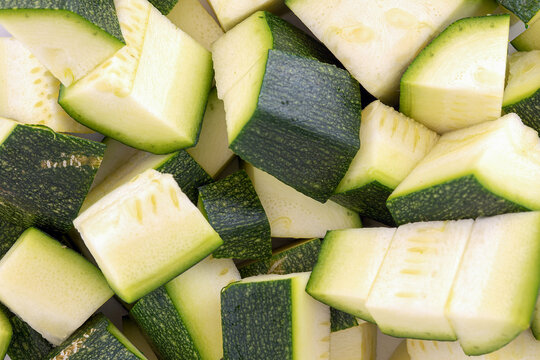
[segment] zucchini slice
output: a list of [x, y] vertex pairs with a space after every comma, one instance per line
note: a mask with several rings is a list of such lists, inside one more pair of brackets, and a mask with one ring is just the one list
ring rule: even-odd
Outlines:
[[367, 300], [380, 267], [390, 245], [396, 229], [392, 228], [366, 228], [364, 229], [351, 229], [330, 231], [324, 239], [317, 263], [314, 268], [308, 284], [306, 290], [314, 298], [335, 308], [370, 322], [375, 322], [365, 303]]
[[65, 232], [72, 228], [72, 221], [76, 216], [89, 189], [102, 160], [105, 146], [100, 143], [72, 136], [59, 134], [46, 127], [40, 126], [23, 125], [11, 120], [0, 118], [0, 198], [0, 216], [5, 220], [25, 228], [36, 225], [47, 230]]
[[531, 325], [531, 329], [534, 336], [537, 340], [540, 340], [540, 296], [538, 296], [537, 301], [535, 306], [535, 310], [532, 321]]
[[54, 76], [67, 86], [88, 74], [93, 69], [111, 56], [125, 44], [115, 10], [115, 1], [111, 0], [88, 1], [84, 0], [45, 0], [41, 1], [25, 0], [5, 0], [0, 3], [0, 22], [17, 40], [21, 41]]
[[155, 153], [166, 154], [195, 144], [200, 128], [208, 93], [211, 87], [212, 75], [211, 54], [194, 40], [175, 26], [163, 15], [145, 0], [116, 0], [118, 15], [127, 45], [83, 78], [68, 87], [61, 87], [59, 103], [71, 116], [81, 123], [105, 135], [136, 148]]
[[228, 148], [228, 143], [225, 113], [223, 101], [218, 98], [216, 89], [215, 88], [210, 92], [198, 142], [196, 146], [186, 150], [193, 158], [212, 178], [216, 178], [234, 157], [234, 153]]
[[222, 289], [231, 283], [241, 279], [232, 259], [216, 259], [208, 257], [164, 286], [145, 296], [131, 309], [130, 313], [151, 342], [161, 358], [167, 360], [211, 359], [220, 360], [223, 355], [220, 294]]
[[217, 39], [221, 37], [224, 33], [218, 24], [202, 5], [199, 0], [177, 0], [177, 3], [167, 16], [170, 21], [181, 29], [202, 45], [208, 50], [211, 51], [211, 46]]
[[347, 228], [354, 228], [362, 226], [360, 218], [358, 214], [332, 201], [322, 204], [311, 198], [306, 196], [268, 174], [246, 163], [245, 168], [257, 193], [270, 223], [272, 237], [285, 238], [297, 238], [302, 239], [318, 237], [322, 239], [328, 230]]
[[101, 183], [110, 175], [118, 169], [133, 156], [140, 151], [136, 149], [123, 144], [111, 138], [106, 137], [101, 142], [106, 145], [106, 147], [101, 165], [98, 170], [92, 184], [92, 189]]
[[0, 307], [0, 359], [4, 359], [11, 341], [11, 339], [13, 334], [13, 330], [7, 314], [4, 313]]
[[285, 10], [283, 0], [252, 0], [248, 1], [226, 0], [209, 0], [208, 3], [212, 8], [222, 28], [226, 31], [230, 30], [236, 25], [254, 13], [262, 10], [275, 13]]
[[330, 360], [348, 360], [352, 359], [365, 360], [374, 360], [376, 355], [377, 333], [377, 329], [376, 325], [357, 319], [350, 315], [335, 309], [331, 308]]
[[74, 225], [116, 294], [127, 303], [131, 303], [167, 282], [195, 264], [221, 245], [222, 241], [196, 207], [180, 189], [172, 175], [160, 173], [150, 169], [110, 192], [80, 214], [74, 221]]
[[530, 325], [540, 284], [540, 277], [537, 269], [540, 269], [540, 212], [527, 212], [529, 213], [509, 214], [476, 220], [464, 255], [452, 289], [452, 294], [447, 305], [447, 315], [463, 349], [467, 355], [479, 355], [497, 350], [511, 341]]
[[158, 359], [148, 342], [135, 321], [131, 319], [131, 317], [126, 315], [122, 317], [122, 330], [124, 334], [133, 345], [143, 353], [148, 360], [158, 360]]
[[361, 84], [373, 95], [388, 105], [395, 105], [398, 101], [399, 81], [404, 71], [417, 54], [428, 42], [453, 21], [467, 16], [484, 15], [497, 7], [493, 0], [455, 0], [451, 1], [399, 0], [374, 1], [370, 0], [285, 0], [286, 4], [315, 35], [318, 39], [322, 41]]
[[10, 250], [0, 261], [0, 301], [54, 345], [58, 345], [67, 338], [113, 295], [102, 274], [97, 268], [73, 250], [67, 248], [54, 239], [34, 228], [30, 228], [24, 232]]
[[91, 131], [69, 117], [57, 102], [60, 86], [60, 82], [18, 41], [14, 38], [0, 37], [0, 57], [2, 61], [0, 65], [0, 116], [15, 119], [20, 122], [27, 124], [45, 125], [58, 132], [87, 133]]
[[332, 200], [363, 215], [388, 225], [393, 225], [394, 221], [386, 206], [386, 199], [397, 186], [427, 154], [437, 142], [439, 136], [431, 130], [376, 100], [362, 111], [362, 120], [360, 128], [360, 149], [345, 176], [341, 181]]
[[304, 290], [309, 277], [309, 273], [297, 273], [286, 275], [264, 275], [248, 278], [230, 285], [223, 289], [221, 296], [221, 304], [223, 331], [223, 347], [225, 359], [288, 359], [292, 360], [329, 359], [330, 315], [329, 308], [310, 297]]
[[272, 245], [270, 233], [270, 225], [264, 209], [246, 172], [242, 170], [216, 182], [199, 187], [199, 207], [208, 220], [211, 226], [218, 232], [224, 244], [212, 253], [215, 258], [253, 259], [271, 258], [272, 254]]
[[462, 221], [432, 222], [408, 224], [398, 228], [374, 282], [365, 305], [383, 333], [393, 336], [448, 341], [457, 340], [456, 335], [449, 320], [446, 316], [446, 305], [452, 290], [452, 286], [470, 235], [473, 224], [473, 220], [460, 220]]
[[101, 314], [94, 316], [60, 345], [54, 349], [47, 355], [46, 359], [57, 360], [68, 358], [70, 360], [104, 359], [127, 360], [146, 360], [145, 356], [115, 327], [111, 321]]
[[540, 209], [540, 189], [537, 185], [540, 181], [540, 147], [537, 132], [524, 125], [516, 114], [508, 114], [502, 118], [445, 134], [440, 139], [433, 149], [393, 192], [388, 199], [387, 205], [397, 224], [420, 221], [441, 220], [452, 220], [464, 218], [476, 218], [480, 216], [490, 216], [505, 213]]
[[443, 133], [500, 117], [504, 91], [510, 15], [498, 15], [463, 19], [452, 24], [426, 47], [415, 59], [401, 78], [400, 111], [439, 133]]
[[538, 14], [528, 28], [514, 39], [510, 43], [519, 51], [525, 51], [540, 50], [540, 14]]
[[520, 52], [510, 55], [508, 64], [509, 68], [509, 74], [505, 90], [503, 104], [503, 110], [507, 113], [515, 113], [519, 115], [525, 125], [529, 126], [540, 132], [540, 120], [538, 116], [540, 112], [540, 49], [528, 52]]

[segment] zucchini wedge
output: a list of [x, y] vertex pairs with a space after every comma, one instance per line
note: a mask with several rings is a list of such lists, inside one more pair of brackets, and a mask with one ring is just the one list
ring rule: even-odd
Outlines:
[[109, 0], [88, 1], [84, 0], [42, 0], [38, 1], [28, 0], [5, 0], [0, 3], [0, 23], [18, 40], [63, 84], [67, 86], [83, 77], [125, 45], [115, 9], [115, 1]]
[[54, 239], [34, 228], [30, 228], [24, 232], [10, 250], [0, 261], [0, 301], [12, 311], [54, 345], [58, 345], [65, 340], [113, 295], [102, 274], [97, 268], [73, 250], [67, 248]]
[[212, 8], [222, 28], [226, 31], [230, 30], [236, 25], [254, 13], [262, 10], [274, 13], [281, 12], [286, 9], [282, 0], [252, 0], [248, 1], [226, 0], [209, 0], [208, 3]]
[[528, 28], [514, 39], [510, 43], [519, 51], [525, 51], [540, 50], [540, 15], [537, 15], [534, 21], [530, 24]]
[[504, 91], [510, 18], [509, 14], [461, 19], [449, 26], [421, 52], [407, 69], [401, 80], [400, 91], [400, 111], [440, 134], [469, 126], [488, 120], [494, 120], [500, 117]]
[[377, 329], [376, 325], [357, 319], [350, 315], [335, 309], [331, 308], [330, 360], [348, 360], [352, 359], [365, 360], [375, 360], [376, 355], [377, 333]]
[[13, 330], [10, 322], [8, 317], [0, 307], [0, 359], [4, 359], [11, 341], [12, 336], [13, 334]]

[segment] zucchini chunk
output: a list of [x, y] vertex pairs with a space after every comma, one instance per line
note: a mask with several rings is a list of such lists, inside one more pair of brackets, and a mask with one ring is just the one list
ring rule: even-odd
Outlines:
[[13, 334], [13, 330], [10, 322], [8, 317], [0, 307], [0, 359], [4, 359], [11, 341], [12, 336]]
[[223, 101], [218, 98], [216, 89], [215, 88], [210, 92], [198, 142], [196, 146], [186, 150], [193, 158], [212, 178], [216, 178], [234, 157], [234, 153], [228, 148], [228, 142], [225, 113]]
[[0, 23], [18, 40], [61, 82], [67, 86], [85, 76], [93, 69], [110, 57], [125, 44], [115, 10], [115, 1], [111, 0], [88, 1], [84, 0], [43, 0], [39, 1], [27, 0], [5, 0], [0, 3]]
[[136, 149], [123, 144], [111, 138], [105, 137], [101, 142], [106, 145], [106, 147], [101, 165], [98, 170], [92, 184], [92, 189], [101, 183], [110, 175], [118, 169], [133, 156], [140, 151]]
[[231, 283], [241, 279], [232, 259], [216, 259], [208, 257], [164, 286], [147, 295], [137, 302], [130, 312], [131, 315], [139, 325], [156, 350], [162, 360], [186, 360], [197, 359], [220, 360], [223, 356], [220, 294], [222, 289]]
[[538, 14], [540, 10], [540, 3], [535, 0], [497, 0], [497, 2], [516, 15], [521, 20], [526, 24], [530, 23]]
[[372, 316], [365, 304], [380, 267], [390, 245], [396, 229], [392, 228], [367, 228], [363, 229], [351, 229], [330, 231], [324, 239], [317, 263], [314, 268], [306, 289], [309, 294], [316, 299], [335, 308], [370, 322], [375, 322]]
[[452, 294], [447, 305], [447, 315], [463, 349], [467, 355], [479, 355], [497, 350], [511, 341], [530, 325], [540, 284], [540, 277], [536, 269], [540, 269], [540, 212], [527, 212], [529, 213], [509, 214], [476, 220], [464, 255], [452, 289]]
[[124, 334], [133, 345], [143, 353], [148, 360], [158, 360], [158, 359], [148, 342], [135, 321], [131, 319], [132, 318], [127, 315], [122, 317], [122, 330]]
[[0, 118], [0, 195], [0, 216], [5, 220], [25, 228], [36, 225], [47, 230], [65, 232], [72, 228], [72, 220], [76, 217], [101, 162], [105, 146], [100, 143], [72, 136], [59, 134], [44, 126], [23, 125], [11, 120]]
[[505, 90], [503, 104], [503, 110], [507, 113], [515, 113], [519, 115], [524, 124], [540, 132], [540, 120], [539, 116], [540, 110], [540, 50], [535, 50], [530, 52], [520, 52], [510, 55], [508, 63], [509, 69], [509, 74]]
[[220, 236], [224, 244], [212, 253], [215, 258], [254, 259], [263, 259], [272, 257], [272, 245], [270, 233], [270, 225], [264, 209], [246, 172], [242, 170], [216, 182], [199, 187], [199, 207], [208, 220], [210, 224]]
[[0, 261], [0, 301], [12, 311], [54, 345], [58, 345], [67, 338], [113, 295], [102, 274], [97, 268], [73, 250], [67, 248], [54, 239], [34, 228], [30, 228], [24, 232], [10, 250]]
[[540, 15], [537, 15], [534, 21], [530, 24], [528, 28], [514, 39], [510, 42], [518, 51], [525, 51], [540, 50]]
[[146, 0], [117, 0], [116, 4], [121, 26], [127, 45], [83, 78], [68, 87], [61, 87], [59, 103], [73, 118], [92, 129], [132, 147], [159, 154], [166, 154], [195, 144], [200, 128], [208, 93], [211, 87], [212, 75], [211, 54], [194, 40], [175, 26]]
[[110, 192], [80, 214], [74, 221], [74, 225], [116, 294], [125, 302], [131, 303], [169, 281], [201, 260], [222, 244], [222, 241], [196, 207], [182, 191], [172, 176], [149, 169]]
[[533, 318], [531, 325], [531, 329], [534, 336], [537, 340], [540, 340], [540, 296], [539, 296], [536, 303]]
[[396, 223], [401, 224], [418, 221], [449, 220], [490, 216], [506, 213], [540, 209], [540, 189], [537, 185], [540, 181], [540, 147], [537, 132], [524, 125], [516, 114], [508, 114], [499, 119], [452, 132], [443, 135], [433, 149], [400, 184], [389, 197], [387, 205]]
[[208, 2], [212, 8], [222, 28], [226, 31], [230, 30], [236, 25], [254, 13], [262, 10], [277, 13], [281, 12], [285, 10], [283, 0], [252, 0], [248, 1], [226, 0], [209, 0]]
[[439, 136], [431, 130], [376, 100], [362, 111], [362, 120], [360, 128], [360, 149], [345, 176], [341, 181], [332, 200], [363, 215], [388, 225], [393, 225], [394, 221], [386, 206], [386, 201], [388, 197], [397, 186], [427, 154], [437, 142]]
[[222, 290], [221, 299], [221, 305], [223, 332], [223, 350], [225, 359], [288, 359], [292, 360], [329, 359], [330, 315], [329, 308], [310, 297], [304, 290], [309, 277], [309, 273], [297, 273], [286, 275], [264, 275], [247, 278], [239, 282], [233, 283]]
[[358, 214], [332, 201], [322, 204], [290, 187], [268, 174], [246, 163], [245, 168], [252, 182], [270, 223], [272, 237], [285, 238], [297, 238], [302, 239], [318, 237], [322, 238], [328, 230], [347, 228], [354, 228], [362, 226], [360, 218]]
[[383, 333], [393, 336], [448, 341], [457, 340], [456, 335], [449, 320], [446, 316], [446, 305], [452, 290], [452, 286], [473, 226], [473, 220], [463, 220], [459, 221], [433, 222], [407, 224], [398, 228], [373, 284], [365, 305]]
[[377, 333], [377, 329], [376, 325], [357, 319], [350, 315], [335, 309], [331, 308], [330, 360], [348, 360], [352, 359], [365, 360], [374, 360], [376, 355]]
[[2, 61], [0, 68], [0, 116], [15, 119], [21, 123], [47, 126], [58, 132], [87, 133], [91, 131], [68, 116], [57, 102], [60, 86], [60, 82], [18, 41], [14, 38], [0, 37], [0, 57]]
[[316, 262], [321, 245], [319, 238], [305, 240], [299, 241], [275, 250], [271, 258], [244, 263], [239, 265], [238, 269], [243, 279], [244, 278], [258, 275], [271, 274], [277, 274], [282, 275], [299, 272], [307, 272], [312, 270]]
[[55, 360], [67, 359], [72, 360], [105, 359], [126, 360], [146, 360], [145, 356], [115, 327], [113, 323], [102, 314], [99, 314], [94, 316], [89, 320], [71, 336], [47, 355], [46, 359]]
[[324, 43], [366, 90], [388, 105], [395, 105], [398, 101], [399, 80], [406, 68], [422, 48], [441, 31], [452, 22], [466, 16], [484, 15], [496, 8], [496, 3], [491, 0], [454, 0], [450, 1], [398, 0], [375, 1], [371, 0], [285, 0], [286, 4], [315, 35], [318, 39]]
[[400, 111], [439, 133], [443, 133], [469, 126], [485, 121], [500, 118], [504, 91], [509, 30], [509, 14], [461, 19], [452, 24], [427, 46], [415, 59], [401, 78]]
[[222, 36], [224, 33], [220, 26], [202, 5], [199, 0], [178, 0], [177, 3], [167, 16], [170, 21], [177, 26], [210, 51], [212, 43]]

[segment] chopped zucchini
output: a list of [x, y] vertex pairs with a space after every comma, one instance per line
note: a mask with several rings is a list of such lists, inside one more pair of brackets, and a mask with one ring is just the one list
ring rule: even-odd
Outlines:
[[473, 220], [462, 220], [460, 221], [432, 222], [408, 224], [398, 228], [373, 284], [365, 305], [382, 332], [391, 336], [450, 341], [457, 339], [450, 322], [446, 315], [446, 305], [452, 290], [452, 286], [473, 226]]
[[246, 172], [241, 170], [217, 182], [199, 187], [199, 206], [211, 225], [220, 236], [224, 244], [212, 253], [215, 258], [251, 259], [263, 259], [272, 257], [272, 245], [270, 233], [270, 225], [264, 209]]
[[387, 205], [396, 223], [401, 224], [418, 221], [447, 220], [495, 215], [505, 213], [540, 209], [540, 167], [540, 147], [537, 132], [523, 125], [518, 116], [514, 114], [508, 114], [502, 118], [445, 134], [440, 139], [433, 149], [407, 177], [401, 182], [388, 199]]
[[394, 221], [386, 206], [386, 199], [397, 186], [427, 154], [438, 140], [439, 136], [431, 130], [376, 100], [362, 111], [362, 120], [360, 130], [360, 149], [345, 176], [341, 181], [332, 200], [363, 215], [388, 225], [393, 225]]
[[400, 102], [400, 111], [439, 133], [443, 133], [473, 125], [485, 121], [500, 118], [504, 91], [509, 30], [509, 14], [461, 19], [449, 26], [420, 53], [408, 68], [401, 79]]
[[272, 237], [287, 238], [312, 238], [317, 237], [322, 238], [328, 230], [361, 227], [361, 222], [358, 214], [331, 201], [322, 204], [304, 195], [261, 170], [260, 170], [247, 163], [245, 168], [252, 181], [270, 223]]
[[377, 329], [376, 325], [360, 320], [355, 319], [353, 316], [331, 308], [331, 323], [330, 346], [330, 360], [349, 360], [353, 359], [360, 360], [375, 360], [376, 355]]
[[223, 31], [211, 15], [206, 10], [202, 5], [199, 0], [177, 0], [177, 3], [167, 16], [170, 21], [181, 29], [210, 51], [211, 51], [211, 44], [224, 34]]
[[13, 334], [13, 330], [7, 314], [4, 313], [0, 307], [0, 359], [4, 359], [11, 341], [11, 339]]
[[184, 360], [199, 359], [218, 360], [223, 357], [220, 295], [222, 289], [231, 283], [240, 280], [240, 276], [232, 260], [228, 259], [216, 259], [208, 257], [164, 286], [144, 297], [131, 309], [130, 313], [150, 340], [160, 357], [165, 360]]
[[540, 296], [538, 296], [532, 321], [531, 325], [531, 329], [534, 336], [537, 340], [540, 340]]
[[0, 301], [54, 345], [58, 345], [66, 339], [112, 296], [112, 292], [100, 271], [80, 255], [47, 235], [34, 228], [30, 228], [24, 232], [10, 250], [0, 261]]
[[175, 26], [146, 0], [117, 0], [116, 4], [121, 26], [127, 45], [83, 78], [68, 87], [62, 87], [59, 98], [60, 105], [75, 119], [86, 126], [135, 148], [155, 153], [164, 154], [194, 145], [196, 143], [212, 78], [211, 54], [194, 40]]
[[510, 42], [518, 51], [525, 51], [540, 50], [540, 17], [538, 14], [535, 21], [523, 32]]
[[40, 126], [23, 125], [11, 120], [0, 118], [0, 216], [5, 220], [25, 228], [36, 225], [47, 230], [62, 232], [68, 231], [72, 226], [72, 221], [76, 216], [89, 189], [101, 162], [105, 146], [96, 142], [72, 136], [59, 134], [46, 127]]
[[318, 39], [322, 41], [361, 84], [372, 94], [388, 105], [395, 105], [398, 99], [399, 81], [406, 68], [422, 48], [435, 36], [452, 22], [463, 17], [475, 15], [484, 15], [497, 7], [493, 0], [454, 0], [450, 1], [398, 0], [375, 1], [371, 0], [285, 0], [286, 4], [315, 35]]
[[39, 1], [29, 0], [5, 0], [0, 3], [0, 22], [17, 40], [21, 41], [54, 76], [67, 86], [81, 78], [87, 74], [98, 65], [106, 60], [125, 44], [115, 10], [115, 2], [111, 0], [88, 1], [84, 0], [43, 0]]
[[140, 151], [136, 149], [123, 144], [111, 138], [106, 137], [101, 142], [106, 145], [106, 147], [101, 165], [98, 170], [92, 184], [92, 188], [97, 186], [118, 169], [134, 155]]
[[510, 55], [509, 60], [509, 74], [505, 90], [503, 104], [503, 110], [507, 113], [515, 113], [519, 115], [524, 123], [529, 126], [538, 131], [540, 130], [540, 120], [538, 116], [540, 109], [540, 50], [535, 50], [530, 52], [520, 52]]
[[223, 289], [221, 296], [221, 304], [223, 331], [223, 350], [225, 359], [273, 359], [294, 360], [329, 359], [330, 321], [330, 312], [328, 307], [312, 299], [304, 290], [309, 277], [309, 273], [297, 273], [286, 275], [262, 275], [245, 279], [230, 285]]
[[390, 245], [396, 229], [390, 228], [366, 228], [364, 229], [353, 229], [330, 231], [324, 239], [317, 263], [314, 268], [306, 290], [314, 298], [335, 308], [370, 322], [374, 322], [372, 315], [365, 305], [380, 267]]
[[133, 345], [143, 353], [148, 360], [158, 360], [158, 359], [145, 337], [136, 323], [128, 316], [122, 316], [122, 329], [124, 334]]
[[222, 28], [226, 31], [230, 30], [236, 25], [241, 22], [252, 14], [258, 11], [263, 10], [271, 12], [280, 12], [284, 10], [283, 0], [252, 0], [248, 1], [226, 0], [209, 0], [208, 2], [212, 8]]
[[540, 3], [536, 0], [497, 0], [497, 2], [516, 15], [526, 24], [530, 23], [533, 18], [539, 14], [540, 8]]
[[540, 284], [540, 277], [538, 271], [540, 267], [540, 212], [527, 212], [529, 213], [509, 214], [476, 220], [464, 255], [452, 289], [452, 293], [447, 305], [447, 315], [463, 349], [467, 355], [479, 355], [497, 350], [511, 341], [530, 325]]
[[150, 169], [118, 187], [103, 197], [79, 215], [74, 221], [74, 225], [116, 294], [127, 303], [131, 303], [167, 282], [195, 264], [221, 245], [222, 241], [195, 206], [181, 190], [172, 175], [160, 173]]

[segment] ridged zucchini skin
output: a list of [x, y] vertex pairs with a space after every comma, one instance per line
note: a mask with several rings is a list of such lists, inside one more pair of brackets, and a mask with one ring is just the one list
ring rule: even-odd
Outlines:
[[540, 114], [540, 87], [534, 94], [515, 103], [503, 107], [503, 111], [506, 113], [515, 113], [519, 115], [522, 120], [524, 124], [540, 132], [540, 118], [538, 114]]
[[397, 225], [415, 222], [443, 220], [453, 220], [491, 216], [507, 213], [522, 212], [531, 210], [512, 202], [493, 193], [487, 189], [478, 181], [474, 175], [467, 175], [435, 186], [388, 200], [387, 206]]
[[0, 260], [4, 256], [11, 247], [17, 240], [22, 233], [27, 229], [22, 226], [16, 225], [4, 220], [0, 218]]
[[348, 72], [332, 65], [274, 50], [269, 50], [265, 73], [256, 108], [250, 119], [230, 145], [231, 149], [244, 160], [315, 200], [326, 202], [331, 196], [348, 169], [359, 148], [359, 132], [361, 112], [360, 90], [358, 82], [352, 78]]
[[266, 274], [277, 274], [282, 275], [300, 272], [307, 272], [312, 270], [316, 262], [321, 246], [321, 239], [313, 239], [276, 250], [270, 259], [261, 260], [239, 266], [238, 269], [243, 278]]
[[[149, 341], [151, 345], [160, 359], [169, 360], [197, 360], [201, 358], [186, 327], [178, 313], [166, 289], [162, 286], [139, 300], [130, 311], [130, 314], [137, 323]], [[159, 316], [154, 315], [159, 312]]]
[[130, 360], [145, 359], [144, 357], [134, 353], [128, 347], [135, 348], [129, 343], [125, 345], [126, 339], [119, 339], [114, 332], [119, 332], [110, 321], [105, 316], [98, 314], [93, 317], [82, 326], [69, 338], [59, 346], [52, 350], [44, 359], [55, 360], [69, 359], [70, 360], [91, 360], [95, 359], [106, 360]]
[[178, 0], [149, 0], [150, 3], [159, 10], [162, 14], [167, 15], [175, 6], [178, 2]]
[[272, 246], [270, 232], [270, 225], [264, 209], [246, 172], [241, 170], [217, 182], [203, 186], [199, 188], [199, 197], [209, 222], [225, 243], [211, 254], [216, 258], [255, 259], [268, 258], [272, 256]]
[[105, 145], [77, 137], [59, 134], [46, 127], [38, 126], [16, 125], [0, 146], [0, 217], [24, 227], [38, 226], [46, 230], [65, 232], [72, 227], [72, 220], [76, 217], [96, 173], [102, 161]]
[[349, 314], [333, 308], [330, 308], [331, 314], [331, 332], [335, 332], [351, 328], [359, 325], [357, 319], [353, 316]]
[[536, 0], [495, 0], [500, 4], [520, 18], [523, 22], [527, 24], [536, 14], [540, 9], [540, 3]]
[[396, 225], [386, 205], [386, 202], [393, 190], [377, 181], [373, 181], [359, 188], [342, 193], [333, 195], [330, 199], [339, 204], [359, 213], [362, 215], [390, 226]]
[[115, 38], [125, 44], [118, 20], [113, 0], [5, 0], [0, 3], [0, 13], [6, 11], [26, 11], [31, 10], [35, 11], [52, 10], [70, 12], [79, 16], [86, 20]]

